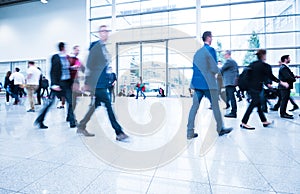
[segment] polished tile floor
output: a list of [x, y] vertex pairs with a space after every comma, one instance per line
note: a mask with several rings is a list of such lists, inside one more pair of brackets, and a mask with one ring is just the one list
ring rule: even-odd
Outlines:
[[[96, 112], [94, 117], [100, 124], [103, 134], [88, 124], [88, 130], [96, 133], [96, 137], [86, 138], [76, 134], [76, 129], [70, 129], [65, 121], [65, 109], [58, 109], [54, 105], [47, 116], [45, 123], [49, 128], [45, 130], [41, 130], [34, 126], [33, 122], [42, 106], [37, 106], [37, 113], [27, 113], [28, 105], [26, 98], [22, 99], [22, 105], [6, 105], [2, 96], [0, 102], [0, 193], [40, 193], [44, 194], [51, 193], [96, 193], [147, 193], [152, 194], [225, 193], [300, 193], [300, 124], [299, 111], [294, 111], [295, 120], [280, 119], [277, 112], [270, 112], [266, 115], [269, 120], [275, 120], [272, 127], [264, 128], [260, 122], [257, 113], [253, 112], [248, 123], [256, 127], [255, 131], [247, 131], [239, 127], [240, 121], [247, 105], [245, 100], [238, 103], [238, 119], [224, 119], [225, 125], [234, 127], [234, 131], [228, 135], [217, 138], [205, 155], [199, 153], [204, 141], [205, 132], [209, 127], [210, 120], [212, 116], [208, 101], [204, 99], [198, 112], [196, 131], [201, 135], [197, 138], [187, 142], [187, 146], [172, 159], [162, 163], [146, 164], [151, 158], [143, 157], [139, 154], [148, 152], [164, 146], [179, 132], [185, 133], [185, 127], [179, 123], [186, 121], [187, 113], [183, 106], [188, 106], [179, 99], [173, 98], [167, 98], [125, 99], [118, 99], [115, 105], [115, 111], [120, 122], [131, 138], [126, 142], [116, 142], [103, 105]], [[127, 164], [126, 158], [114, 153], [123, 150], [134, 150], [131, 158], [133, 163]], [[160, 113], [152, 112], [151, 105], [161, 104], [164, 108]], [[136, 126], [140, 127], [145, 126], [146, 129], [157, 128], [159, 131], [137, 131]], [[159, 123], [147, 125], [154, 117]], [[190, 106], [190, 98], [181, 98]], [[85, 111], [79, 106], [76, 115]], [[79, 99], [79, 104], [83, 103], [84, 99]], [[128, 109], [126, 115], [122, 109]], [[295, 101], [300, 104], [299, 99]]]

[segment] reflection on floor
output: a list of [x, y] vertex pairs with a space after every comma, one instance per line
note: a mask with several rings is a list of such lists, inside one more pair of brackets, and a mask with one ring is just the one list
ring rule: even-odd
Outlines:
[[[95, 150], [87, 145], [88, 138], [76, 135], [76, 129], [70, 129], [65, 120], [65, 109], [58, 109], [54, 105], [47, 116], [45, 123], [49, 128], [45, 130], [37, 129], [33, 122], [39, 112], [27, 113], [28, 103], [24, 97], [22, 105], [6, 105], [4, 99], [0, 97], [0, 193], [73, 193], [164, 193], [181, 194], [196, 193], [300, 193], [300, 125], [299, 110], [293, 112], [295, 119], [291, 120], [279, 118], [277, 111], [266, 113], [267, 119], [276, 121], [272, 127], [264, 128], [260, 122], [257, 113], [253, 112], [248, 123], [257, 129], [253, 131], [247, 131], [238, 127], [247, 105], [247, 101], [238, 102], [238, 119], [224, 118], [225, 125], [234, 127], [234, 131], [228, 135], [218, 138], [213, 146], [205, 156], [200, 157], [199, 152], [203, 139], [203, 132], [208, 128], [211, 117], [208, 100], [204, 100], [198, 112], [196, 132], [200, 133], [200, 137], [188, 142], [188, 147], [173, 160], [161, 166], [153, 166], [147, 170], [141, 169], [126, 169], [122, 168], [123, 161], [118, 161], [118, 157], [113, 158], [118, 166], [108, 164], [109, 160], [104, 160], [96, 154]], [[98, 136], [99, 140], [111, 141], [114, 147], [96, 148], [97, 149], [104, 149], [108, 157], [120, 147], [138, 152], [144, 152], [162, 147], [173, 138], [177, 131], [186, 131], [179, 128], [180, 124], [187, 116], [180, 98], [151, 98], [136, 100], [132, 98], [126, 100], [127, 104], [115, 105], [115, 111], [122, 125], [125, 125], [123, 115], [139, 125], [147, 124], [154, 116], [149, 106], [159, 102], [165, 109], [163, 126], [157, 131], [139, 133], [137, 129], [129, 130], [127, 125], [123, 128], [131, 137], [128, 142], [116, 142], [114, 134], [103, 105], [94, 113], [104, 134]], [[121, 108], [128, 109], [128, 115], [120, 114]], [[145, 163], [145, 158], [137, 157], [132, 159]], [[96, 133], [97, 129], [87, 129]], [[83, 99], [79, 99], [79, 104], [83, 103]], [[184, 100], [191, 101], [191, 97]], [[37, 110], [41, 109], [41, 106], [37, 106]]]

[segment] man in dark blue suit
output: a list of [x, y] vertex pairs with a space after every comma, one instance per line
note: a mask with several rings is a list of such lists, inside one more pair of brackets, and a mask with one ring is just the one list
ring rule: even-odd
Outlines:
[[56, 96], [59, 97], [65, 97], [66, 100], [68, 104], [68, 112], [67, 119], [70, 123], [70, 127], [72, 128], [76, 127], [75, 118], [72, 107], [72, 89], [71, 87], [73, 82], [72, 81], [70, 71], [70, 66], [66, 53], [65, 47], [65, 43], [61, 42], [58, 44], [59, 52], [59, 53], [52, 56], [51, 61], [50, 77], [51, 81], [51, 93], [48, 104], [46, 103], [37, 119], [35, 120], [35, 124], [40, 128], [49, 128], [43, 123], [46, 115], [49, 109], [54, 102]]
[[217, 123], [217, 131], [220, 136], [231, 132], [233, 128], [224, 128], [223, 121], [220, 110], [218, 102], [218, 87], [216, 79], [216, 74], [219, 73], [219, 69], [217, 66], [217, 61], [216, 52], [214, 48], [210, 46], [212, 41], [212, 35], [210, 31], [203, 32], [202, 40], [204, 41], [204, 46], [197, 51], [194, 56], [193, 63], [193, 76], [191, 82], [191, 88], [195, 90], [193, 97], [193, 104], [190, 110], [187, 127], [187, 139], [197, 138], [198, 134], [194, 132], [195, 118], [201, 101], [204, 96], [208, 98], [211, 102], [213, 112], [215, 119]]
[[86, 67], [87, 69], [85, 77], [85, 90], [91, 91], [91, 93], [95, 96], [95, 100], [93, 100], [91, 105], [88, 111], [84, 117], [79, 123], [78, 126], [77, 133], [82, 134], [85, 136], [94, 136], [94, 134], [90, 133], [86, 130], [86, 126], [94, 112], [97, 107], [102, 103], [104, 103], [112, 126], [114, 128], [116, 135], [116, 140], [121, 141], [127, 139], [128, 137], [122, 130], [122, 128], [117, 121], [114, 114], [108, 92], [109, 81], [108, 78], [107, 69], [110, 62], [111, 61], [110, 56], [106, 48], [105, 42], [107, 41], [109, 32], [106, 25], [101, 25], [99, 29], [100, 40], [92, 43], [91, 45]]

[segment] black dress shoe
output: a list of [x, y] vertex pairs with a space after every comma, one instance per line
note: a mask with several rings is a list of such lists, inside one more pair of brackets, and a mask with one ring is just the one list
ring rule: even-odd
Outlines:
[[191, 134], [193, 135], [187, 135], [187, 138], [188, 140], [198, 137], [198, 134], [196, 133]]
[[298, 106], [294, 106], [291, 110], [288, 111], [294, 111], [300, 108]]
[[82, 134], [87, 137], [91, 137], [96, 135], [91, 133], [90, 133], [85, 129], [79, 129], [78, 127], [77, 132], [78, 134]]
[[229, 113], [229, 114], [224, 115], [225, 117], [232, 118], [237, 118], [237, 115], [233, 113]]
[[279, 116], [282, 118], [290, 119], [294, 119], [293, 116], [293, 115], [284, 114], [284, 115]]
[[38, 126], [38, 128], [42, 129], [46, 129], [49, 127], [45, 125], [44, 126], [43, 122], [34, 121], [36, 122], [34, 124]]
[[263, 127], [273, 126], [272, 125], [274, 124], [274, 121], [270, 122], [264, 124], [263, 122]]
[[240, 127], [244, 129], [251, 130], [255, 130], [255, 127], [248, 127], [242, 124], [240, 124]]
[[222, 136], [229, 133], [234, 129], [232, 128], [223, 128], [218, 132], [219, 136]]
[[275, 107], [269, 109], [272, 111], [278, 111], [278, 108], [273, 108]]
[[229, 109], [231, 107], [228, 105], [223, 109]]
[[75, 123], [71, 123], [73, 124], [70, 124], [70, 128], [75, 128], [77, 125]]

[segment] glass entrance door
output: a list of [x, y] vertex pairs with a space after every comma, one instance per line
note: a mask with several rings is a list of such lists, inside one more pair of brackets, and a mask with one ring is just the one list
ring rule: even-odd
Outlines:
[[145, 85], [145, 92], [146, 96], [157, 96], [160, 88], [164, 89], [166, 95], [167, 59], [167, 52], [166, 41], [151, 41], [146, 42], [119, 43], [117, 43], [117, 55], [118, 91], [119, 96], [129, 96], [133, 94], [136, 95], [135, 88], [136, 84], [140, 81], [140, 77], [142, 80]]

